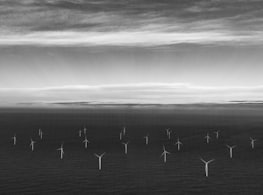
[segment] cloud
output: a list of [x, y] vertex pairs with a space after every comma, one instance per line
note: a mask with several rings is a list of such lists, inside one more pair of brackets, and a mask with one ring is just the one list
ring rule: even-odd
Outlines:
[[259, 32], [252, 34], [245, 34], [236, 35], [229, 32], [217, 32], [212, 30], [204, 32], [169, 32], [149, 31], [143, 30], [145, 31], [138, 31], [128, 32], [124, 31], [116, 32], [77, 32], [73, 31], [67, 32], [38, 32], [29, 34], [19, 35], [7, 35], [0, 37], [0, 44], [5, 45], [38, 45], [47, 46], [51, 45], [60, 46], [157, 46], [177, 44], [183, 43], [206, 44], [233, 44], [237, 43], [241, 44], [245, 44], [249, 43], [254, 44], [260, 44], [262, 40], [263, 33]]
[[263, 86], [251, 87], [219, 87], [197, 86], [181, 83], [142, 83], [140, 84], [112, 85], [84, 86], [86, 85], [74, 86], [68, 86], [44, 88], [7, 89], [0, 89], [0, 95], [1, 105], [15, 105], [19, 103], [33, 103], [76, 102], [83, 102], [104, 104], [108, 103], [119, 104], [179, 104], [204, 103], [226, 103], [244, 101], [248, 102], [255, 101], [263, 101]]
[[263, 1], [258, 1], [235, 0], [233, 1], [219, 0], [210, 1], [204, 0], [196, 1], [186, 0], [182, 2], [178, 1], [137, 0], [127, 1], [93, 0], [89, 1], [79, 0], [55, 0], [51, 1], [47, 0], [40, 1], [36, 0], [0, 0], [0, 45], [49, 45], [57, 46], [78, 45], [82, 46], [99, 45], [145, 46], [168, 45], [182, 43], [207, 44], [238, 44], [242, 43], [249, 44], [262, 44], [262, 38], [263, 27], [260, 19], [263, 19], [262, 9]]

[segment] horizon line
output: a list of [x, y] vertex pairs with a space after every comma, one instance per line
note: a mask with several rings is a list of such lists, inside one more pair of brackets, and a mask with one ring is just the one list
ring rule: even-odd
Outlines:
[[128, 87], [126, 88], [139, 87], [156, 87], [154, 86], [161, 87], [181, 88], [196, 89], [205, 89], [209, 90], [210, 89], [214, 90], [219, 89], [217, 90], [232, 89], [259, 89], [263, 88], [263, 83], [262, 85], [246, 86], [230, 85], [232, 86], [224, 86], [194, 85], [193, 84], [180, 82], [176, 83], [170, 83], [150, 82], [143, 82], [141, 83], [137, 83], [117, 84], [108, 84], [88, 85], [59, 85], [55, 86], [37, 87], [14, 87], [0, 88], [1, 91], [20, 91], [27, 90], [31, 91], [38, 90], [42, 91], [43, 90], [47, 90], [72, 89], [81, 89], [85, 90], [86, 89], [107, 88], [123, 88]]

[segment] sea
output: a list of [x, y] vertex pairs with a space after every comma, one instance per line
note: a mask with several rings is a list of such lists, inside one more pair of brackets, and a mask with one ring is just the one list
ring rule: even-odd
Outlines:
[[[151, 194], [240, 194], [263, 194], [263, 104], [258, 104], [236, 103], [238, 104], [202, 104], [180, 105], [65, 105], [40, 107], [32, 106], [8, 107], [0, 108], [0, 194]], [[87, 129], [86, 137], [90, 141], [86, 150], [83, 142], [84, 136], [79, 137], [79, 131], [85, 128]], [[209, 176], [205, 177], [205, 167], [200, 158], [206, 160], [215, 159], [209, 165]], [[98, 171], [98, 160], [93, 153], [100, 154], [106, 152], [102, 159], [102, 169]], [[233, 151], [233, 158], [231, 159], [226, 144], [236, 146]], [[164, 145], [168, 152], [167, 161], [165, 164], [162, 155]], [[63, 142], [64, 158], [60, 160], [60, 154], [58, 149]], [[175, 143], [178, 137], [183, 144], [179, 152]], [[129, 141], [128, 154], [124, 154], [124, 147], [122, 143]], [[36, 141], [35, 149], [31, 152], [30, 143], [31, 138]], [[255, 149], [251, 149], [250, 138], [256, 138]], [[121, 141], [119, 135], [125, 126], [126, 134]], [[211, 137], [210, 144], [206, 143], [205, 137], [208, 133]], [[145, 144], [144, 135], [149, 135], [149, 145]], [[39, 128], [44, 132], [42, 141], [38, 134]], [[169, 140], [166, 133], [168, 127], [171, 132], [171, 139]], [[14, 147], [12, 138], [16, 133], [17, 143]], [[214, 132], [220, 130], [218, 140]]]

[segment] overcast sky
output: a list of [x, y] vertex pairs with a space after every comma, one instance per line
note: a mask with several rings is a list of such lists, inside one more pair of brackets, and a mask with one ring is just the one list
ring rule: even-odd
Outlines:
[[[99, 101], [116, 102], [123, 100], [127, 102], [158, 102], [157, 99], [173, 95], [170, 99], [163, 99], [161, 103], [175, 103], [185, 99], [186, 103], [196, 101], [202, 102], [245, 99], [262, 100], [261, 89], [263, 85], [263, 54], [263, 1], [257, 0], [121, 0], [0, 0], [0, 101], [5, 102], [36, 101], [84, 100], [93, 101], [95, 96]], [[73, 95], [65, 99], [64, 95], [46, 92], [53, 88], [71, 91], [75, 89], [89, 91], [89, 93], [81, 96], [75, 91]], [[184, 98], [183, 93], [179, 94], [178, 85], [186, 91], [191, 98]], [[38, 90], [45, 90], [45, 95], [34, 96]], [[211, 89], [217, 91], [217, 98], [212, 98]], [[197, 96], [196, 89], [207, 89]], [[230, 94], [229, 87], [240, 92]], [[147, 95], [140, 96], [143, 87], [144, 91], [148, 90]], [[135, 91], [131, 95], [127, 91], [132, 87]], [[151, 86], [157, 90], [152, 91]], [[253, 90], [253, 96], [249, 91]]]

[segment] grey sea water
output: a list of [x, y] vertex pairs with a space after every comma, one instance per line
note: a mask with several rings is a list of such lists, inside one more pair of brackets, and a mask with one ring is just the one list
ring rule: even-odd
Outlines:
[[[96, 106], [57, 108], [4, 108], [0, 110], [0, 194], [7, 194], [143, 194], [262, 194], [263, 176], [263, 105], [236, 104], [234, 105], [201, 105], [141, 106]], [[128, 155], [124, 155], [124, 148], [119, 139], [119, 133], [124, 125], [127, 130], [127, 135], [124, 140], [129, 142]], [[87, 130], [87, 137], [90, 142], [88, 149], [84, 149], [83, 138], [78, 138], [78, 130], [85, 126]], [[200, 160], [200, 156], [207, 160], [213, 158], [216, 160], [209, 165], [209, 177], [205, 178], [204, 165]], [[98, 171], [98, 161], [94, 154], [106, 152], [102, 162], [102, 170]], [[166, 165], [160, 156], [162, 152], [162, 144], [171, 153], [167, 158]], [[228, 150], [224, 144], [236, 144], [234, 151], [233, 159], [229, 159]], [[65, 153], [64, 160], [60, 160], [57, 149], [63, 141]], [[174, 144], [178, 135], [183, 143], [182, 150], [178, 152]], [[254, 151], [250, 148], [249, 137], [254, 137], [258, 140]], [[29, 151], [30, 137], [37, 141], [34, 152]], [[208, 131], [212, 136], [211, 143], [206, 145], [204, 137]], [[170, 128], [172, 132], [172, 139], [168, 141], [165, 132], [165, 128]], [[43, 140], [39, 140], [38, 133], [39, 127], [44, 131]], [[144, 136], [148, 133], [150, 137], [148, 146], [144, 145]], [[17, 137], [17, 145], [13, 147], [11, 138], [16, 133]], [[216, 140], [213, 131], [220, 130], [220, 139]]]

